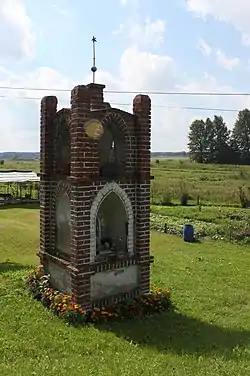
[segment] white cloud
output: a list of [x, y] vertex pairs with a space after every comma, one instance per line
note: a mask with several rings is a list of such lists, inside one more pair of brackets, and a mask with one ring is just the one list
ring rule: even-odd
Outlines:
[[124, 24], [120, 24], [118, 28], [112, 31], [113, 36], [114, 35], [118, 35], [122, 33], [120, 32], [122, 32], [124, 28]]
[[54, 10], [54, 12], [62, 16], [67, 16], [69, 12], [69, 10], [64, 8], [59, 5], [55, 3], [51, 4], [50, 3], [50, 8]]
[[203, 38], [199, 38], [198, 43], [198, 49], [206, 56], [210, 56], [210, 55], [212, 51], [212, 50], [211, 46], [207, 43], [205, 41]]
[[145, 20], [141, 21], [137, 20], [141, 17], [134, 17], [124, 24], [120, 24], [118, 28], [112, 31], [112, 34], [116, 36], [122, 34], [127, 37], [129, 37], [129, 42], [135, 43], [140, 46], [146, 46], [157, 47], [162, 44], [164, 40], [165, 32], [166, 21], [161, 19], [151, 20], [148, 16]]
[[122, 7], [129, 6], [137, 6], [139, 4], [139, 0], [120, 0], [121, 5]]
[[234, 68], [240, 64], [240, 59], [236, 57], [232, 58], [227, 57], [223, 51], [219, 49], [216, 50], [216, 55], [218, 63], [226, 69], [230, 71]]
[[34, 53], [35, 47], [35, 37], [33, 33], [31, 20], [27, 14], [26, 10], [24, 6], [21, 1], [17, 0], [1, 0], [0, 3], [0, 60], [10, 59], [9, 58], [18, 60], [25, 57], [32, 57]]
[[173, 88], [175, 77], [175, 67], [174, 60], [170, 57], [166, 55], [161, 55], [140, 51], [136, 45], [133, 45], [126, 49], [121, 57], [120, 66], [120, 75], [123, 85], [126, 89], [147, 91], [158, 90], [164, 90]]
[[218, 64], [220, 65], [227, 70], [231, 71], [241, 63], [241, 60], [237, 57], [229, 57], [219, 48], [215, 48], [206, 42], [203, 38], [199, 38], [198, 41], [198, 48], [202, 53], [204, 55], [208, 57], [214, 56], [216, 59]]
[[130, 26], [130, 37], [139, 44], [142, 45], [152, 45], [156, 47], [162, 43], [164, 41], [165, 27], [166, 22], [164, 20], [158, 19], [154, 21], [152, 21], [148, 18], [142, 23], [138, 23], [132, 22]]
[[214, 17], [214, 18], [232, 25], [238, 31], [242, 33], [242, 41], [246, 44], [250, 44], [250, 25], [249, 21], [250, 9], [250, 0], [237, 0], [239, 1], [231, 0], [187, 0], [187, 5], [189, 10], [193, 12], [197, 15], [203, 17], [210, 16]]

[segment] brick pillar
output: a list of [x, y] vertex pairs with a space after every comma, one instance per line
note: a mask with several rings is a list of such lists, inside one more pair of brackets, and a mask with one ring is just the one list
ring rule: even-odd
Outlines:
[[150, 152], [151, 118], [151, 99], [146, 95], [138, 95], [134, 98], [133, 105], [133, 112], [136, 117], [137, 156], [137, 202], [136, 225], [136, 249], [139, 255], [140, 262], [141, 282], [141, 293], [148, 293], [150, 289], [150, 156], [151, 158]]
[[84, 274], [84, 265], [88, 264], [90, 260], [90, 215], [89, 204], [90, 200], [88, 196], [91, 194], [92, 183], [89, 177], [93, 171], [93, 164], [88, 162], [88, 156], [91, 151], [90, 141], [84, 132], [84, 123], [89, 119], [90, 113], [89, 108], [90, 104], [89, 99], [89, 95], [85, 86], [77, 86], [72, 90], [71, 97], [71, 125], [70, 129], [71, 141], [71, 164], [70, 169], [71, 191], [71, 263], [78, 271], [71, 274], [72, 290], [75, 300], [80, 303], [84, 303], [87, 307], [90, 303], [90, 285], [89, 276]]
[[40, 147], [40, 244], [41, 262], [43, 263], [42, 253], [51, 251], [51, 228], [50, 224], [51, 214], [51, 182], [54, 172], [53, 152], [54, 144], [55, 123], [54, 121], [57, 110], [57, 98], [53, 96], [47, 96], [42, 99], [41, 104], [40, 138], [41, 142]]
[[104, 103], [103, 96], [103, 91], [105, 87], [105, 85], [91, 83], [87, 85], [87, 89], [89, 94], [90, 100], [90, 107], [92, 110], [97, 109], [106, 108], [107, 105]]

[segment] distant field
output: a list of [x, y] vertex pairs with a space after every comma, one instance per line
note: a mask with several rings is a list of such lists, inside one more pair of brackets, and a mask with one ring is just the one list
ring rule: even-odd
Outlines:
[[151, 190], [152, 203], [161, 203], [166, 202], [179, 203], [180, 196], [182, 191], [187, 191], [191, 198], [189, 201], [190, 204], [196, 204], [198, 195], [202, 204], [211, 204], [231, 206], [240, 206], [239, 195], [239, 187], [244, 186], [247, 191], [250, 186], [250, 166], [214, 165], [209, 165], [192, 163], [187, 159], [178, 160], [172, 159], [158, 161], [160, 162], [152, 161], [151, 166], [151, 173], [156, 178], [152, 181]]
[[0, 166], [0, 170], [31, 170], [35, 172], [39, 172], [40, 168], [40, 162], [38, 161], [22, 161], [6, 160], [5, 162], [4, 160], [4, 165]]
[[[210, 165], [191, 163], [188, 158], [179, 159], [175, 158], [169, 159], [156, 158], [151, 160], [151, 172], [155, 179], [151, 183], [151, 200], [152, 204], [178, 204], [180, 201], [180, 197], [184, 190], [190, 197], [189, 204], [197, 204], [197, 199], [198, 195], [202, 205], [213, 205], [236, 206], [240, 206], [239, 193], [239, 187], [245, 187], [246, 193], [250, 187], [250, 166], [218, 165]], [[0, 166], [0, 169], [9, 169], [32, 170], [39, 173], [40, 165], [39, 161], [5, 161], [4, 166]]]

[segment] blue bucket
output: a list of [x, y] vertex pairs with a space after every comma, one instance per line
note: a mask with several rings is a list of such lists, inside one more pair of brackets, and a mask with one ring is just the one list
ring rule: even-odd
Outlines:
[[194, 227], [190, 224], [188, 224], [183, 226], [183, 240], [186, 242], [193, 242], [194, 240]]

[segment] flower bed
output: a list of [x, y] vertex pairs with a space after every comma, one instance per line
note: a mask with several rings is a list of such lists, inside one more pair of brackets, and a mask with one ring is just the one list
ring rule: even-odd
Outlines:
[[171, 308], [170, 292], [168, 289], [162, 290], [153, 286], [152, 291], [148, 294], [132, 300], [126, 300], [108, 307], [95, 307], [87, 311], [83, 307], [75, 303], [71, 295], [61, 293], [53, 288], [49, 282], [49, 275], [46, 274], [42, 265], [40, 265], [31, 272], [27, 280], [27, 286], [29, 291], [34, 298], [42, 302], [43, 305], [51, 311], [65, 320], [66, 322], [74, 324], [87, 323], [98, 323], [117, 320], [122, 320], [129, 318], [141, 317], [158, 312], [166, 311]]

